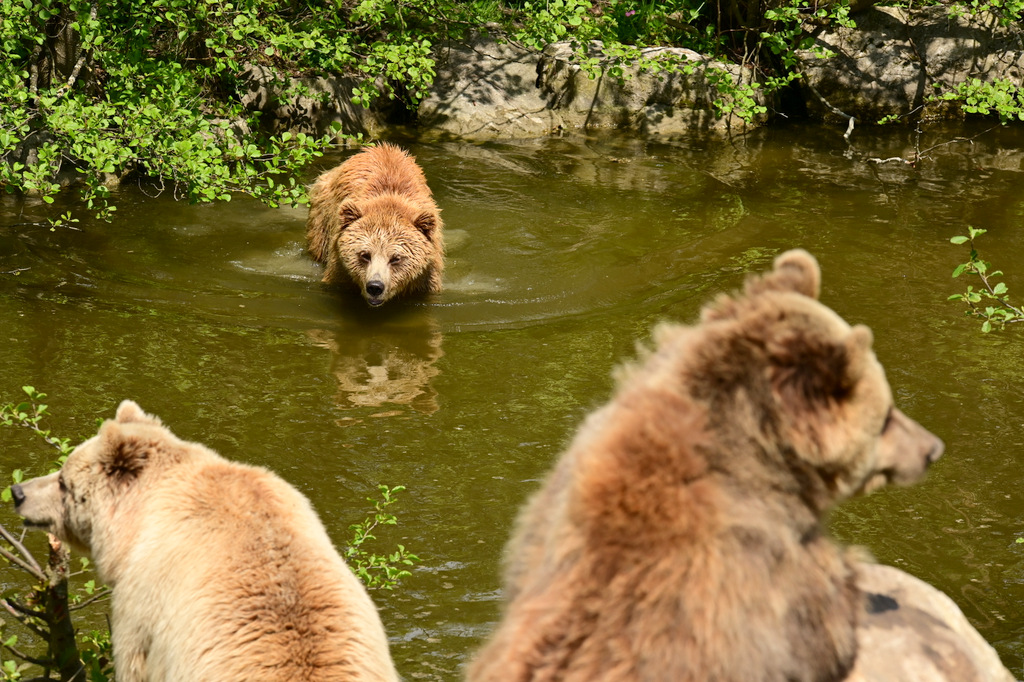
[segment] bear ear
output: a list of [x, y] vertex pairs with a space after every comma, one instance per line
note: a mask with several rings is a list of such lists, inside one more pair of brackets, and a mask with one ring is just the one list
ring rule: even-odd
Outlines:
[[413, 225], [426, 236], [430, 241], [437, 226], [437, 218], [432, 212], [423, 212], [414, 220]]
[[851, 393], [856, 382], [855, 360], [864, 354], [857, 350], [864, 340], [860, 332], [844, 339], [829, 341], [796, 331], [784, 338], [770, 343], [768, 347], [772, 388], [780, 403], [792, 414], [814, 414], [831, 408], [845, 400]]
[[362, 217], [362, 212], [357, 203], [350, 200], [346, 200], [341, 205], [339, 209], [339, 215], [341, 222], [341, 227], [343, 230]]
[[115, 420], [119, 423], [129, 423], [134, 422], [155, 425], [161, 425], [160, 420], [154, 416], [148, 414], [143, 411], [138, 404], [131, 400], [124, 400], [120, 404], [116, 412]]
[[784, 252], [775, 259], [773, 270], [762, 275], [749, 277], [744, 287], [743, 295], [735, 296], [722, 294], [718, 297], [713, 304], [705, 307], [700, 315], [703, 322], [710, 322], [735, 318], [744, 306], [745, 299], [753, 298], [768, 292], [795, 292], [814, 299], [818, 298], [820, 291], [820, 268], [815, 258], [805, 250], [795, 249]]
[[99, 461], [107, 478], [118, 484], [128, 483], [136, 479], [143, 469], [148, 459], [148, 447], [144, 441], [134, 434], [125, 433], [121, 421], [107, 421], [101, 428], [99, 433], [102, 452]]
[[815, 258], [804, 249], [792, 249], [781, 254], [775, 259], [773, 271], [749, 281], [745, 289], [747, 295], [752, 296], [768, 291], [792, 291], [815, 299], [819, 298], [821, 275], [819, 266]]
[[844, 342], [848, 358], [847, 375], [851, 382], [858, 380], [862, 377], [865, 359], [869, 357], [873, 342], [873, 333], [866, 325], [855, 325]]

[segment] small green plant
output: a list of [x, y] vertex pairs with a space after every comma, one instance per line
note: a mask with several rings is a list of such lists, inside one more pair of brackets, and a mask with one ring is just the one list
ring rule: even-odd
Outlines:
[[1001, 26], [1007, 26], [1019, 21], [1024, 13], [1024, 0], [968, 0], [964, 2], [949, 3], [948, 11], [949, 16], [954, 17], [968, 15], [976, 15], [982, 13], [990, 13], [996, 16]]
[[955, 268], [951, 276], [956, 279], [965, 274], [976, 276], [982, 285], [977, 288], [969, 284], [965, 292], [951, 295], [948, 300], [961, 300], [967, 307], [965, 315], [982, 320], [982, 332], [988, 333], [994, 329], [1003, 329], [1006, 325], [1024, 321], [1024, 311], [1010, 302], [1007, 285], [1003, 282], [995, 282], [995, 278], [1003, 275], [1002, 271], [992, 270], [989, 263], [981, 259], [975, 247], [975, 239], [979, 236], [985, 234], [986, 230], [968, 226], [968, 235], [961, 235], [951, 238], [950, 242], [956, 245], [970, 244], [969, 259]]
[[719, 117], [735, 115], [748, 124], [758, 116], [767, 113], [767, 108], [763, 105], [757, 103], [756, 92], [762, 86], [756, 82], [748, 83], [737, 83], [729, 72], [719, 68], [711, 67], [706, 70], [705, 75], [710, 83], [714, 86], [717, 96], [712, 102], [712, 106]]
[[392, 590], [404, 578], [412, 574], [407, 568], [420, 560], [418, 556], [411, 553], [402, 545], [397, 545], [396, 551], [383, 555], [375, 554], [366, 550], [363, 546], [367, 541], [376, 539], [372, 533], [379, 525], [397, 525], [397, 517], [386, 509], [396, 501], [393, 495], [404, 490], [404, 486], [389, 487], [385, 485], [378, 485], [379, 498], [367, 498], [374, 506], [373, 514], [362, 522], [350, 526], [354, 536], [343, 553], [350, 567], [368, 588]]
[[767, 21], [766, 30], [761, 32], [760, 37], [764, 44], [782, 63], [786, 69], [793, 69], [798, 63], [796, 52], [802, 50], [812, 50], [817, 57], [824, 58], [835, 56], [832, 52], [817, 47], [812, 36], [804, 28], [806, 21], [827, 22], [852, 29], [856, 25], [849, 15], [849, 2], [824, 3], [810, 6], [799, 0], [787, 0], [777, 6], [765, 10], [764, 17]]
[[1013, 121], [1024, 121], [1024, 94], [1018, 86], [1008, 79], [985, 82], [975, 78], [959, 84], [955, 90], [938, 95], [936, 99], [946, 101], [959, 101], [965, 113], [986, 116], [995, 114], [1003, 125]]

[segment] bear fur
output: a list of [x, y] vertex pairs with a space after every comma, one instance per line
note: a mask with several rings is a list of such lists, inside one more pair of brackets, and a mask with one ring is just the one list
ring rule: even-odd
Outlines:
[[370, 306], [378, 306], [393, 298], [407, 294], [440, 293], [444, 263], [443, 223], [423, 173], [413, 157], [394, 145], [381, 143], [360, 151], [335, 168], [320, 175], [310, 189], [310, 206], [307, 223], [308, 249], [314, 260], [325, 265], [323, 283], [357, 286]]
[[62, 540], [92, 555], [100, 578], [112, 588], [111, 623], [115, 667], [118, 682], [279, 682], [283, 680], [313, 682], [397, 681], [381, 620], [366, 590], [339, 556], [308, 500], [284, 480], [264, 469], [228, 461], [204, 446], [178, 439], [154, 417], [146, 414], [132, 401], [124, 401], [95, 436], [75, 449], [59, 472], [12, 487], [17, 510], [29, 525], [45, 528]]
[[611, 682], [819, 682], [843, 680], [853, 668], [857, 652], [857, 623], [862, 604], [854, 558], [825, 536], [822, 515], [838, 501], [888, 483], [916, 481], [944, 449], [941, 441], [895, 408], [884, 372], [871, 350], [872, 334], [865, 326], [852, 327], [817, 300], [821, 278], [816, 260], [803, 250], [794, 250], [777, 257], [773, 272], [749, 280], [741, 294], [721, 297], [704, 310], [696, 326], [664, 325], [655, 331], [656, 347], [620, 373], [618, 390], [610, 402], [587, 418], [572, 443], [522, 513], [506, 552], [504, 612], [494, 634], [467, 669], [470, 682]]

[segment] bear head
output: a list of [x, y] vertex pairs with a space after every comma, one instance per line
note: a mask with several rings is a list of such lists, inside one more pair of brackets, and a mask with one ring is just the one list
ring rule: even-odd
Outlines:
[[379, 306], [394, 297], [421, 287], [431, 268], [437, 266], [437, 260], [440, 219], [436, 208], [425, 208], [403, 197], [392, 195], [383, 195], [358, 201], [350, 199], [343, 202], [339, 208], [340, 230], [333, 245], [335, 258], [359, 287], [364, 298], [371, 306]]
[[655, 355], [666, 354], [682, 364], [683, 383], [692, 397], [708, 405], [709, 427], [737, 450], [753, 448], [759, 456], [724, 466], [755, 467], [786, 472], [790, 484], [818, 512], [845, 498], [870, 491], [887, 483], [906, 484], [916, 481], [943, 452], [943, 442], [896, 408], [885, 373], [872, 351], [873, 333], [863, 325], [851, 326], [819, 301], [820, 271], [816, 260], [804, 250], [792, 250], [779, 255], [770, 273], [749, 279], [742, 293], [721, 297], [702, 311], [701, 324], [695, 327], [665, 326], [658, 331], [659, 348]]
[[[93, 555], [102, 571], [100, 557], [104, 542], [103, 536], [113, 514], [131, 514], [132, 505], [125, 500], [140, 493], [141, 482], [150, 475], [157, 461], [161, 470], [183, 457], [182, 443], [157, 418], [147, 414], [134, 402], [125, 399], [118, 408], [115, 419], [104, 422], [97, 434], [77, 447], [68, 457], [62, 468], [56, 472], [12, 486], [12, 495], [17, 513], [23, 517], [26, 525], [44, 529], [83, 552]], [[128, 528], [131, 524], [120, 524], [119, 528]]]

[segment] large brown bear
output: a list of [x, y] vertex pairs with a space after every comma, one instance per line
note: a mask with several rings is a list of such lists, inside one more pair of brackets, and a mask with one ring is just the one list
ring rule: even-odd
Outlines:
[[825, 535], [821, 517], [835, 502], [883, 485], [916, 481], [943, 450], [942, 442], [896, 408], [884, 372], [871, 350], [872, 334], [865, 326], [852, 327], [818, 301], [820, 274], [816, 260], [803, 250], [782, 253], [770, 274], [749, 280], [742, 294], [720, 297], [694, 326], [664, 325], [656, 331], [656, 347], [623, 373], [612, 401], [588, 417], [570, 447], [520, 517], [506, 555], [506, 606], [495, 634], [467, 669], [471, 682], [609, 682], [817, 682], [842, 680], [853, 670], [857, 652], [857, 623], [863, 606], [855, 561]]
[[438, 208], [421, 170], [413, 158], [396, 146], [382, 143], [355, 154], [337, 167], [320, 175], [311, 188], [307, 232], [308, 249], [315, 261], [325, 264], [324, 283], [356, 285], [370, 306], [378, 306], [395, 297], [406, 294], [435, 293], [441, 291], [444, 262], [443, 226]]
[[76, 448], [59, 472], [11, 487], [17, 510], [29, 525], [40, 526], [93, 556], [100, 578], [112, 588], [111, 628], [116, 672], [118, 682], [316, 682], [397, 681], [380, 618], [365, 589], [339, 556], [306, 497], [268, 470], [228, 461], [200, 444], [182, 441], [130, 400], [122, 402], [114, 420], [103, 423], [97, 435]]

